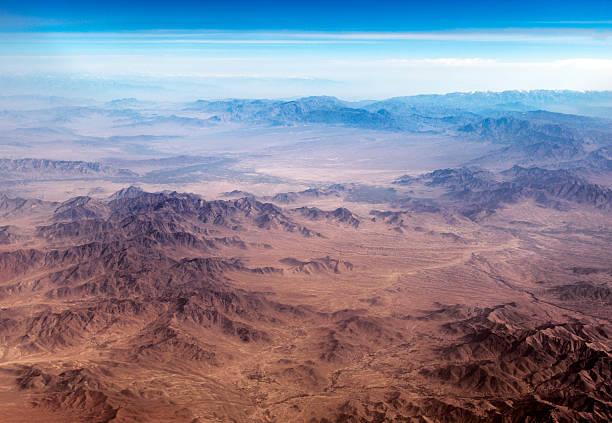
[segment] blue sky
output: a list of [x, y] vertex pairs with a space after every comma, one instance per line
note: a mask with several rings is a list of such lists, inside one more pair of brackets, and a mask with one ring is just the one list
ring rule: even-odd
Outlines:
[[165, 2], [121, 1], [92, 2], [72, 1], [0, 1], [0, 89], [9, 94], [48, 93], [58, 95], [105, 97], [128, 96], [167, 99], [238, 97], [286, 97], [326, 94], [352, 99], [436, 92], [517, 89], [612, 89], [612, 1], [554, 2], [550, 1], [394, 2], [390, 1], [312, 2], [183, 1]]
[[216, 1], [145, 1], [141, 0], [123, 1], [114, 0], [98, 1], [51, 1], [3, 0], [0, 7], [4, 14], [18, 18], [26, 18], [14, 22], [15, 27], [34, 27], [58, 30], [99, 31], [166, 29], [287, 30], [352, 31], [402, 31], [521, 27], [548, 26], [609, 26], [612, 18], [612, 4], [609, 0], [553, 1], [500, 0], [496, 1], [391, 1], [387, 0], [369, 1], [358, 0], [348, 1], [238, 1], [234, 0]]

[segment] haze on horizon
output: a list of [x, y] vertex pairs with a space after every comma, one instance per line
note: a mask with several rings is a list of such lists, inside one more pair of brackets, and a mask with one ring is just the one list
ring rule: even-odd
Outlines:
[[274, 1], [222, 3], [179, 1], [171, 5], [160, 2], [123, 4], [115, 0], [98, 6], [69, 1], [47, 3], [6, 1], [0, 8], [0, 87], [5, 95], [36, 94], [107, 99], [126, 97], [159, 100], [192, 100], [196, 98], [289, 98], [312, 95], [333, 95], [347, 100], [378, 99], [404, 95], [466, 91], [485, 91], [549, 89], [612, 90], [612, 6], [604, 1], [568, 2], [499, 2], [495, 5], [477, 1], [460, 7], [453, 2], [439, 2], [429, 6], [415, 2], [335, 3], [313, 2], [289, 5]]

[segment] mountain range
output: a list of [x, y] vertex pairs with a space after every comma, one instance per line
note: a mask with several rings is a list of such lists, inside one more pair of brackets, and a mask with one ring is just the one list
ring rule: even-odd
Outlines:
[[10, 423], [33, 421], [54, 423], [217, 422], [261, 423], [598, 422], [612, 421], [612, 213], [612, 122], [605, 113], [612, 107], [610, 92], [510, 91], [498, 93], [460, 93], [350, 102], [326, 96], [276, 100], [256, 99], [201, 100], [177, 103], [122, 99], [107, 101], [34, 97], [4, 98], [0, 119], [0, 244], [0, 421]]

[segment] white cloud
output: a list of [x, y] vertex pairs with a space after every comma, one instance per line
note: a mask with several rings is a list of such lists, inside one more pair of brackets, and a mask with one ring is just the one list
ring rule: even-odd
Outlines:
[[[22, 75], [20, 89], [27, 86], [29, 78], [37, 81], [36, 89], [45, 92], [58, 87], [67, 87], [75, 83], [75, 90], [87, 89], [87, 81], [114, 81], [120, 86], [159, 87], [168, 98], [253, 97], [287, 97], [301, 95], [329, 94], [351, 99], [382, 98], [402, 95], [456, 91], [523, 89], [560, 89], [593, 90], [612, 89], [612, 59], [573, 58], [549, 61], [503, 61], [484, 58], [431, 58], [415, 59], [393, 58], [377, 60], [320, 59], [296, 61], [292, 59], [240, 58], [182, 58], [170, 60], [149, 57], [112, 55], [85, 57], [16, 57], [11, 60], [11, 71], [4, 75]], [[138, 97], [159, 96], [159, 90], [138, 89], [133, 95]], [[101, 91], [86, 94], [90, 96], [107, 96], [109, 92]], [[74, 91], [72, 95], [85, 95]], [[92, 87], [101, 85], [93, 82]]]
[[[507, 42], [542, 43], [602, 44], [612, 41], [612, 29], [557, 28], [551, 29], [534, 28], [530, 29], [508, 28], [509, 29], [480, 30], [461, 30], [402, 32], [314, 32], [286, 31], [171, 31], [96, 32], [70, 32], [18, 33], [19, 37], [44, 40], [60, 40], [66, 43], [81, 41], [85, 39], [93, 43], [148, 44], [245, 44], [331, 44], [397, 41], [429, 41], [501, 43]], [[4, 37], [15, 37], [17, 33], [9, 32], [20, 27], [55, 25], [57, 21], [35, 18], [6, 15], [6, 22], [15, 24], [4, 28]], [[0, 15], [0, 29], [2, 29], [3, 15]]]
[[[60, 33], [0, 34], [0, 76], [22, 78], [20, 88], [28, 87], [24, 78], [36, 79], [39, 90], [53, 89], [52, 81], [73, 79], [77, 80], [142, 81], [145, 86], [167, 87], [165, 92], [196, 97], [213, 96], [212, 92], [239, 97], [260, 97], [328, 94], [348, 98], [376, 98], [431, 92], [518, 89], [612, 89], [612, 50], [608, 31], [600, 34], [604, 38], [594, 39], [592, 31], [574, 30], [509, 30], [505, 31], [458, 31], [415, 33], [348, 33], [167, 31], [68, 34]], [[507, 50], [485, 42], [524, 40]], [[458, 41], [449, 48], [439, 48], [440, 43], [414, 43], [413, 40]], [[527, 43], [553, 39], [556, 43], [530, 50]], [[572, 49], [566, 48], [567, 39], [579, 43], [592, 43], [587, 50], [580, 44]], [[78, 84], [80, 90], [87, 84]], [[47, 81], [40, 75], [51, 77]], [[365, 43], [360, 45], [342, 43]]]

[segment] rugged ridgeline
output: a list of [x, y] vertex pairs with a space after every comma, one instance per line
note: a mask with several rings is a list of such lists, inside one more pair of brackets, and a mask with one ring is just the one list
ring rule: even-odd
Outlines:
[[97, 162], [73, 161], [61, 161], [55, 160], [26, 158], [24, 159], [0, 159], [0, 177], [6, 180], [42, 180], [98, 178], [106, 178], [129, 179], [139, 176], [135, 173], [126, 169], [118, 169], [103, 165]]
[[[607, 399], [612, 393], [609, 381], [612, 363], [609, 351], [605, 346], [609, 332], [602, 326], [586, 326], [577, 322], [533, 326], [526, 324], [528, 317], [517, 311], [514, 303], [466, 313], [465, 319], [443, 324], [444, 330], [457, 337], [455, 343], [440, 348], [439, 353], [446, 357], [448, 364], [440, 367], [422, 368], [421, 373], [429, 378], [443, 381], [447, 388], [458, 393], [465, 391], [479, 391], [490, 400], [492, 392], [501, 396], [517, 394], [515, 402], [503, 404], [492, 400], [497, 411], [483, 419], [467, 409], [447, 409], [452, 421], [606, 421], [610, 419]], [[457, 313], [461, 309], [445, 310], [435, 310], [440, 315], [448, 312]], [[561, 412], [558, 408], [561, 404], [569, 412]], [[590, 417], [583, 413], [588, 408]]]
[[[490, 121], [486, 119], [481, 123], [475, 122], [503, 112], [515, 119], [522, 119], [540, 123], [559, 122], [569, 126], [589, 127], [605, 125], [606, 121], [586, 118], [572, 119], [570, 115], [541, 112], [569, 105], [585, 110], [599, 106], [605, 109], [612, 103], [612, 94], [608, 92], [581, 93], [566, 91], [533, 91], [529, 92], [507, 91], [500, 93], [458, 93], [443, 95], [425, 95], [409, 97], [398, 97], [380, 101], [349, 102], [326, 96], [308, 97], [290, 101], [268, 100], [247, 100], [237, 99], [218, 101], [199, 100], [186, 106], [186, 110], [205, 112], [214, 115], [207, 120], [211, 122], [230, 121], [258, 123], [277, 125], [316, 124], [343, 125], [369, 129], [420, 131], [443, 131], [449, 129], [461, 129], [467, 132], [489, 126]], [[529, 126], [529, 123], [522, 123], [518, 126]]]
[[[299, 181], [309, 180], [306, 174], [293, 178], [271, 170], [280, 159], [293, 163], [304, 162], [302, 168], [335, 167], [339, 170], [348, 163], [356, 168], [400, 171], [403, 167], [425, 169], [440, 167], [474, 166], [499, 171], [518, 165], [571, 170], [593, 181], [609, 180], [612, 167], [612, 124], [609, 119], [611, 106], [610, 93], [547, 91], [518, 92], [511, 91], [500, 93], [458, 93], [441, 96], [400, 97], [379, 101], [350, 102], [331, 97], [306, 97], [288, 101], [236, 99], [169, 104], [142, 102], [132, 99], [65, 107], [46, 107], [29, 110], [6, 110], [0, 117], [0, 124], [4, 122], [6, 146], [0, 160], [0, 186], [17, 196], [29, 192], [40, 198], [46, 187], [58, 188], [43, 181], [83, 181], [79, 193], [91, 195], [111, 193], [108, 182], [181, 186], [189, 183], [209, 181], [230, 181], [242, 184], [259, 183], [269, 185], [261, 192], [275, 192], [279, 184], [296, 186]], [[322, 192], [301, 193], [294, 191], [281, 198], [269, 201], [292, 203], [296, 197], [327, 195]], [[316, 158], [315, 150], [324, 155], [340, 154], [341, 160], [328, 163]], [[244, 143], [238, 151], [235, 147], [236, 138], [228, 135], [235, 130], [244, 131]], [[443, 157], [430, 154], [433, 144], [449, 153]], [[261, 153], [255, 170], [248, 156]], [[48, 160], [59, 155], [75, 160]], [[365, 195], [353, 187], [355, 195]], [[418, 154], [417, 163], [409, 161]], [[367, 179], [355, 180], [367, 185]]]
[[380, 101], [346, 102], [333, 97], [308, 97], [290, 101], [256, 100], [197, 101], [186, 106], [185, 110], [190, 113], [197, 112], [206, 114], [208, 124], [223, 124], [229, 122], [253, 125], [283, 126], [323, 125], [348, 127], [379, 131], [432, 133], [454, 135], [461, 139], [473, 139], [502, 145], [498, 150], [474, 159], [474, 163], [486, 166], [501, 167], [515, 165], [552, 164], [583, 159], [591, 150], [593, 143], [601, 147], [609, 147], [611, 140], [612, 125], [606, 119], [550, 112], [570, 104], [579, 110], [594, 111], [599, 104], [604, 117], [610, 104], [610, 93], [584, 93], [544, 91], [536, 92], [520, 92], [510, 91], [502, 93], [451, 94], [443, 96], [425, 96], [401, 97]]
[[[1, 328], [3, 343], [0, 356], [3, 363], [21, 360], [30, 356], [80, 354], [89, 349], [88, 344], [101, 342], [95, 349], [114, 358], [98, 368], [78, 367], [56, 372], [29, 363], [2, 367], [3, 375], [15, 380], [21, 395], [32, 395], [32, 403], [36, 408], [59, 413], [68, 411], [71, 421], [105, 421], [138, 418], [193, 420], [188, 411], [181, 411], [169, 398], [156, 395], [148, 401], [149, 394], [118, 388], [115, 372], [146, 371], [160, 365], [175, 370], [218, 368], [232, 359], [233, 343], [270, 345], [269, 323], [276, 326], [313, 313], [271, 301], [259, 294], [233, 289], [226, 274], [259, 274], [282, 273], [280, 268], [249, 268], [235, 258], [218, 257], [224, 248], [241, 250], [247, 247], [237, 234], [250, 230], [276, 230], [294, 233], [299, 237], [319, 236], [294, 222], [275, 206], [247, 199], [207, 202], [196, 196], [176, 193], [150, 194], [130, 187], [117, 193], [107, 201], [79, 197], [53, 206], [48, 224], [38, 226], [34, 238], [46, 241], [43, 248], [21, 248], [0, 253], [0, 299], [4, 304], [23, 295], [35, 295], [41, 303], [63, 304], [27, 312], [19, 307], [2, 310]], [[11, 227], [2, 227], [4, 244], [16, 243]], [[22, 207], [11, 207], [11, 216], [22, 215]], [[162, 401], [156, 406], [147, 405], [150, 401]]]
[[39, 212], [48, 213], [55, 209], [57, 207], [57, 203], [44, 201], [35, 199], [16, 198], [8, 196], [4, 194], [0, 194], [0, 214], [4, 217], [9, 217], [15, 215], [26, 215]]
[[[543, 207], [558, 209], [585, 207], [608, 211], [612, 206], [612, 190], [606, 187], [591, 183], [570, 170], [550, 170], [536, 167], [526, 168], [516, 166], [499, 173], [494, 173], [475, 168], [442, 169], [416, 177], [406, 175], [393, 182], [400, 186], [410, 186], [422, 184], [428, 187], [440, 187], [447, 190], [433, 202], [451, 210], [455, 210], [472, 219], [478, 219], [491, 214], [504, 206], [528, 199], [533, 200]], [[400, 198], [396, 203], [410, 209], [410, 203]]]
[[[201, 179], [210, 180], [240, 176], [244, 179], [249, 179], [239, 172], [229, 169], [228, 165], [236, 161], [225, 157], [193, 156], [174, 156], [174, 157], [155, 159], [107, 159], [102, 162], [38, 159], [29, 158], [19, 159], [0, 159], [0, 174], [3, 184], [10, 186], [25, 182], [49, 181], [91, 181], [129, 183], [159, 183], [184, 182], [192, 180], [196, 174]], [[261, 176], [260, 180], [274, 181], [274, 178]]]
[[394, 117], [384, 110], [371, 111], [354, 107], [333, 97], [309, 97], [293, 101], [281, 102], [283, 101], [264, 100], [198, 101], [188, 106], [188, 110], [204, 111], [210, 113], [214, 113], [213, 121], [224, 120], [276, 125], [316, 124], [344, 125], [362, 128], [390, 130], [399, 130], [403, 127]]
[[[501, 246], [474, 241], [485, 238], [509, 240], [504, 232], [485, 235], [494, 228], [456, 221], [455, 229], [463, 236], [416, 228], [435, 211], [377, 211], [368, 220], [343, 207], [325, 211], [316, 207], [284, 208], [249, 197], [211, 202], [195, 195], [172, 192], [148, 193], [130, 186], [103, 200], [80, 196], [58, 204], [5, 198], [2, 208], [7, 225], [0, 227], [0, 366], [2, 385], [0, 409], [7, 422], [38, 418], [42, 421], [107, 422], [157, 421], [318, 422], [548, 422], [569, 421], [598, 422], [612, 419], [611, 352], [609, 266], [559, 266], [558, 251], [530, 246], [529, 237], [560, 236], [558, 232], [524, 232], [520, 250], [503, 250], [513, 257], [525, 257], [521, 270], [534, 275], [518, 278], [492, 255]], [[465, 169], [437, 171], [418, 178], [420, 183], [446, 187], [455, 202], [455, 193], [496, 191], [501, 183], [526, 184], [535, 176], [545, 185], [521, 188], [545, 190], [556, 197], [582, 201], [582, 191], [559, 189], [554, 182], [577, 183], [571, 175], [543, 173], [540, 169], [514, 168], [502, 175], [512, 182], [497, 181], [498, 175]], [[609, 234], [602, 230], [588, 245], [567, 237], [568, 248], [587, 248], [587, 260], [602, 262]], [[552, 261], [555, 276], [549, 281], [536, 269]], [[34, 230], [26, 230], [18, 224], [24, 217], [37, 222]], [[437, 298], [422, 302], [423, 291]]]
[[609, 121], [587, 117], [552, 113], [540, 111], [506, 115], [499, 117], [488, 117], [482, 120], [473, 122], [458, 128], [458, 133], [469, 138], [478, 139], [503, 146], [499, 149], [475, 159], [470, 164], [499, 169], [512, 164], [524, 166], [538, 165], [553, 168], [570, 168], [581, 169], [587, 172], [607, 172], [609, 167], [607, 150], [612, 140]]
[[[471, 167], [440, 169], [417, 176], [405, 175], [394, 180], [391, 187], [360, 184], [336, 184], [260, 197], [261, 201], [268, 201], [282, 207], [332, 200], [350, 203], [367, 204], [401, 209], [401, 213], [457, 213], [476, 221], [493, 214], [498, 210], [506, 206], [526, 201], [535, 201], [540, 207], [561, 210], [585, 208], [605, 212], [612, 208], [612, 190], [605, 186], [590, 182], [577, 170], [514, 166], [509, 169], [497, 172]], [[333, 221], [357, 228], [362, 221], [344, 207], [329, 211], [323, 211], [316, 207], [302, 206], [289, 212], [316, 221]], [[222, 193], [227, 198], [243, 197], [253, 199], [260, 198], [253, 194], [241, 191]], [[384, 212], [378, 217], [386, 217], [395, 212]], [[374, 209], [372, 216], [378, 214]]]

